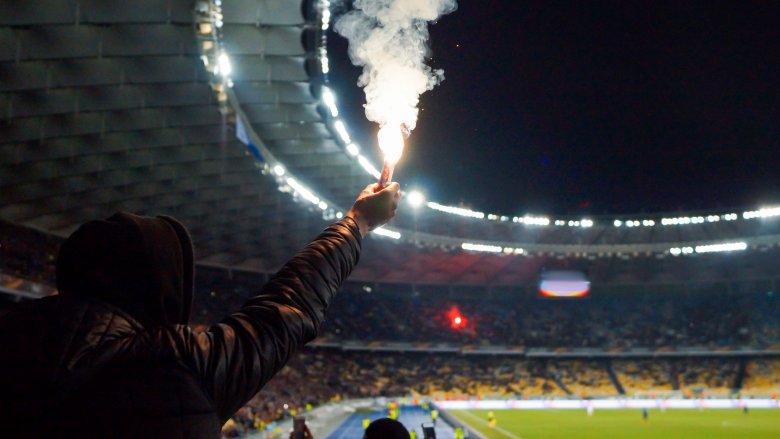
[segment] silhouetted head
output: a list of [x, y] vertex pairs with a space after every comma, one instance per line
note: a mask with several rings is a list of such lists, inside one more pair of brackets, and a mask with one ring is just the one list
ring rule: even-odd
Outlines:
[[409, 431], [398, 421], [388, 418], [382, 418], [371, 422], [365, 432], [364, 439], [410, 439]]
[[194, 265], [193, 252], [191, 239], [185, 227], [175, 219], [168, 217], [143, 217], [123, 212], [119, 212], [104, 220], [91, 221], [78, 228], [63, 244], [60, 250], [57, 263], [57, 286], [61, 295], [95, 298], [111, 304], [130, 314], [145, 326], [187, 323], [192, 305]]

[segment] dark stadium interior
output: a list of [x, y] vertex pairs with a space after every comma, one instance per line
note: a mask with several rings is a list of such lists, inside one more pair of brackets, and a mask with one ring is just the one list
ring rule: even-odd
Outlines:
[[[494, 31], [513, 36], [486, 51], [472, 46], [493, 41], [484, 23], [501, 14], [476, 2], [460, 1], [462, 10], [441, 18], [431, 30], [434, 67], [447, 69], [447, 80], [423, 97], [420, 125], [396, 174], [404, 193], [397, 215], [386, 227], [364, 238], [359, 263], [333, 302], [317, 338], [299, 352], [223, 429], [224, 437], [258, 436], [269, 426], [301, 412], [355, 400], [453, 401], [708, 400], [766, 400], [780, 408], [780, 181], [776, 172], [779, 148], [777, 4], [669, 3], [652, 8], [649, 2], [556, 5], [537, 2], [503, 2], [504, 13], [519, 20], [499, 20]], [[59, 246], [83, 222], [124, 210], [143, 215], [171, 215], [189, 227], [195, 246], [196, 280], [192, 327], [203, 332], [252, 298], [294, 253], [346, 212], [361, 189], [376, 180], [364, 162], [381, 163], [374, 144], [375, 126], [362, 115], [363, 92], [353, 84], [359, 73], [346, 56], [346, 44], [331, 28], [344, 5], [320, 0], [143, 0], [131, 6], [117, 0], [0, 1], [0, 317], [21, 303], [57, 294], [55, 275]], [[589, 283], [589, 293], [581, 298], [544, 298], [540, 293], [541, 273], [560, 270], [579, 272]], [[655, 58], [668, 51], [683, 72], [675, 79], [656, 58], [637, 74], [645, 55], [626, 57], [634, 41]], [[232, 75], [214, 69], [222, 54], [230, 54]], [[338, 116], [324, 97], [331, 91], [340, 99]], [[711, 68], [721, 72], [705, 84], [693, 87]], [[622, 149], [627, 141], [639, 141], [640, 155]], [[411, 192], [427, 189], [426, 198], [413, 206]], [[496, 75], [493, 87], [468, 87]], [[527, 67], [529, 83], [511, 85]], [[614, 72], [595, 69], [604, 60]], [[338, 130], [344, 121], [353, 139]], [[569, 25], [561, 34], [549, 28]], [[569, 85], [553, 93], [554, 83]]]

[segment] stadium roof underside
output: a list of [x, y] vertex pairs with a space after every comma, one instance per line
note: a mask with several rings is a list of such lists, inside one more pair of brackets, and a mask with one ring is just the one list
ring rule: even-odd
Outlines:
[[[320, 100], [322, 77], [317, 57], [321, 33], [316, 7], [308, 0], [224, 0], [220, 44], [232, 61], [232, 88], [222, 98], [202, 57], [204, 43], [195, 12], [205, 3], [185, 0], [148, 0], [128, 3], [116, 0], [10, 0], [0, 3], [0, 207], [0, 219], [65, 236], [82, 222], [123, 210], [149, 215], [166, 214], [180, 218], [193, 232], [199, 263], [267, 272], [273, 271], [328, 223], [321, 209], [294, 200], [264, 164], [263, 151], [285, 165], [287, 171], [343, 211], [371, 178], [345, 151]], [[535, 227], [509, 222], [488, 222], [424, 209], [417, 211], [404, 206], [391, 226], [406, 232], [399, 242], [379, 237], [366, 240], [367, 250], [354, 277], [371, 281], [438, 283], [508, 284], [524, 279], [546, 258], [581, 256], [662, 255], [670, 246], [746, 239], [751, 246], [777, 247], [780, 231], [777, 222], [725, 222], [678, 227], [614, 228], [607, 224], [586, 228]], [[462, 241], [522, 244], [526, 254], [488, 255], [460, 251]], [[235, 135], [239, 112], [260, 144], [260, 155], [255, 155]]]

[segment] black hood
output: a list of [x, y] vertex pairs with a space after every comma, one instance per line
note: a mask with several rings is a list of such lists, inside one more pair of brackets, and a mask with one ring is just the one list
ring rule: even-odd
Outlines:
[[175, 219], [168, 217], [143, 217], [123, 212], [119, 212], [105, 220], [91, 221], [81, 226], [63, 244], [59, 253], [57, 265], [57, 285], [60, 295], [96, 298], [116, 306], [129, 314], [146, 326], [187, 323], [192, 305], [194, 265], [191, 239], [185, 227]]

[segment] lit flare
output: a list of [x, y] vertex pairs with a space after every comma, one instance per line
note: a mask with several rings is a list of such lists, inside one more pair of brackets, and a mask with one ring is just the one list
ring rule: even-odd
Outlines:
[[404, 124], [394, 124], [388, 123], [381, 127], [378, 133], [378, 142], [384, 156], [384, 162], [382, 172], [379, 181], [379, 187], [383, 188], [391, 181], [394, 169], [403, 154], [405, 139], [409, 135], [409, 131]]

